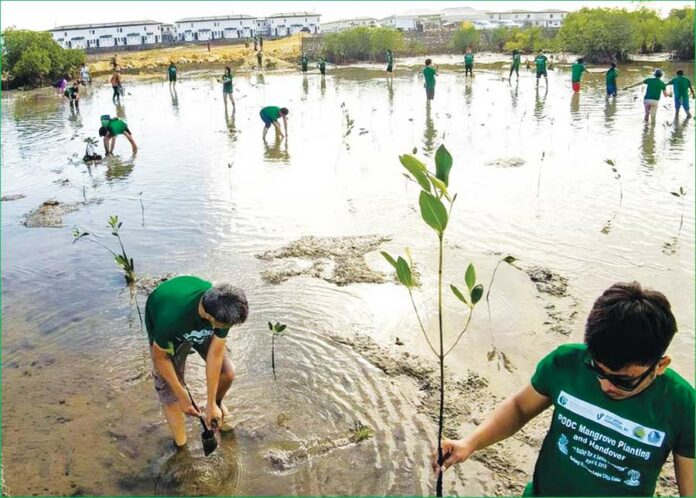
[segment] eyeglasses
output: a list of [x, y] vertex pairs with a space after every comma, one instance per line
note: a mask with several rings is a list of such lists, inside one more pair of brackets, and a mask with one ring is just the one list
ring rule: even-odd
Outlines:
[[587, 356], [584, 360], [584, 363], [587, 368], [594, 372], [598, 379], [608, 380], [614, 386], [624, 391], [630, 392], [635, 390], [654, 370], [657, 366], [660, 360], [656, 362], [647, 370], [642, 374], [637, 377], [630, 377], [613, 375], [606, 372], [597, 365], [591, 357]]

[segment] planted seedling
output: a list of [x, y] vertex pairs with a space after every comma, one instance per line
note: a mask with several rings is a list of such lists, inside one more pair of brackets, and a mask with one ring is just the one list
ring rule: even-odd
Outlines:
[[540, 187], [542, 172], [543, 164], [545, 156], [545, 151], [542, 151], [541, 161], [540, 164], [538, 174], [537, 193], [537, 197], [539, 197], [540, 191]]
[[485, 297], [488, 313], [489, 333], [491, 344], [491, 348], [487, 355], [488, 361], [496, 360], [498, 368], [500, 371], [501, 364], [508, 372], [512, 373], [515, 369], [505, 352], [498, 350], [496, 346], [492, 329], [492, 320], [490, 304], [490, 295], [495, 276], [501, 263], [505, 263], [518, 269], [519, 269], [515, 264], [516, 258], [510, 255], [508, 255], [498, 261], [493, 271]]
[[681, 209], [680, 218], [680, 222], [677, 237], [679, 236], [683, 225], [685, 197], [688, 192], [687, 190], [680, 186], [678, 190], [670, 192], [670, 194], [680, 199]]
[[621, 176], [616, 167], [614, 160], [610, 159], [606, 159], [605, 163], [610, 166], [615, 179], [618, 180], [620, 188], [620, 194], [619, 207], [609, 219], [601, 230], [602, 234], [607, 234], [611, 231], [612, 225], [622, 205], [623, 193]]
[[102, 156], [97, 153], [96, 152], [95, 148], [98, 144], [98, 139], [91, 137], [86, 137], [83, 141], [86, 145], [85, 154], [83, 158], [83, 162], [91, 162], [101, 160]]
[[144, 205], [142, 199], [142, 192], [141, 190], [138, 194], [141, 208], [141, 227], [144, 227], [144, 222], [145, 224], [144, 217], [144, 210], [145, 212]]
[[274, 323], [268, 322], [269, 329], [272, 334], [272, 357], [271, 355], [272, 363], [272, 368], [274, 380], [277, 380], [275, 366], [275, 341], [276, 337], [280, 337], [284, 332], [287, 326], [278, 322]]
[[[451, 196], [448, 190], [449, 174], [453, 163], [452, 156], [442, 144], [435, 153], [435, 173], [429, 171], [425, 165], [414, 156], [406, 154], [399, 157], [401, 163], [413, 180], [420, 186], [419, 203], [422, 220], [435, 231], [438, 239], [438, 320], [439, 342], [437, 350], [433, 345], [425, 330], [413, 297], [412, 289], [417, 286], [413, 273], [413, 263], [410, 251], [406, 250], [406, 258], [400, 256], [396, 258], [385, 252], [380, 253], [395, 269], [398, 281], [407, 288], [421, 331], [433, 353], [438, 357], [440, 370], [440, 396], [438, 424], [438, 462], [441, 468], [443, 462], [442, 441], [444, 422], [444, 411], [445, 379], [444, 374], [445, 358], [455, 347], [470, 325], [474, 307], [483, 298], [484, 286], [477, 283], [475, 268], [473, 264], [469, 265], [464, 275], [465, 292], [451, 283], [450, 288], [455, 297], [468, 308], [468, 316], [464, 326], [451, 346], [446, 349], [444, 342], [443, 301], [442, 291], [443, 283], [444, 237], [453, 206], [457, 196]], [[437, 496], [442, 496], [442, 472], [440, 471], [437, 478], [436, 490]]]
[[341, 107], [344, 117], [346, 123], [346, 127], [343, 136], [344, 145], [347, 151], [351, 148], [348, 143], [348, 138], [352, 131], [354, 127], [354, 120], [350, 116], [347, 106], [342, 102]]
[[355, 443], [358, 443], [365, 440], [370, 438], [374, 436], [374, 431], [369, 427], [365, 425], [360, 421], [356, 420], [353, 425], [351, 429], [351, 433], [350, 440]]

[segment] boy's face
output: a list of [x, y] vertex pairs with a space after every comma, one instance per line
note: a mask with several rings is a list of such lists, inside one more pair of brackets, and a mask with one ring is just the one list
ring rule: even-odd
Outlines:
[[[616, 400], [626, 399], [635, 396], [647, 388], [658, 376], [663, 374], [665, 370], [672, 361], [669, 357], [663, 356], [655, 366], [649, 366], [633, 364], [616, 371], [611, 370], [601, 363], [593, 360], [594, 365], [593, 369], [597, 375], [601, 390], [610, 398]], [[612, 378], [621, 380], [620, 384], [633, 385], [632, 389], [623, 388], [612, 383]]]

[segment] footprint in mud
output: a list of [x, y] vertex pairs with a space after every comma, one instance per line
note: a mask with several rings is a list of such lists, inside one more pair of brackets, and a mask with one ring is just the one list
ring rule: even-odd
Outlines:
[[520, 167], [525, 164], [525, 160], [521, 158], [517, 157], [508, 157], [506, 158], [500, 158], [486, 162], [485, 165], [487, 166], [503, 168]]
[[162, 464], [155, 483], [155, 491], [157, 496], [204, 496], [233, 495], [240, 481], [240, 466], [233, 446], [222, 443], [215, 452], [207, 457], [202, 456], [202, 450], [198, 449], [193, 451], [200, 452], [200, 456], [189, 450], [178, 451]]

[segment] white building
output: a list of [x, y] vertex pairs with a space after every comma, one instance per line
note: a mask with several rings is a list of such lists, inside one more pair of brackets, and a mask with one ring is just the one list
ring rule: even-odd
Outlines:
[[251, 37], [255, 35], [257, 30], [256, 18], [246, 15], [228, 15], [224, 16], [215, 16], [188, 18], [181, 19], [175, 22], [176, 27], [177, 39], [180, 41], [204, 41], [222, 39], [234, 39]]
[[417, 23], [418, 16], [399, 15], [393, 15], [388, 17], [381, 20], [380, 24], [385, 27], [407, 31], [415, 31]]
[[84, 49], [125, 46], [144, 46], [157, 44], [162, 42], [161, 23], [149, 20], [127, 22], [73, 25], [60, 26], [49, 30], [54, 40], [64, 48]]
[[568, 11], [553, 9], [546, 9], [537, 11], [521, 10], [514, 10], [502, 12], [486, 12], [489, 20], [493, 22], [504, 20], [516, 22], [526, 26], [556, 27], [560, 27], [568, 13]]
[[336, 32], [360, 26], [376, 27], [380, 25], [377, 19], [369, 17], [357, 17], [359, 18], [346, 19], [329, 22], [321, 24], [321, 32], [324, 33]]
[[427, 14], [422, 13], [418, 14], [413, 14], [393, 15], [380, 21], [381, 26], [406, 31], [436, 31], [442, 29], [443, 25], [443, 16], [437, 13], [433, 14]]
[[165, 43], [172, 43], [178, 40], [176, 32], [176, 26], [173, 24], [161, 24], [162, 42]]
[[287, 13], [280, 13], [269, 16], [265, 19], [265, 30], [266, 36], [276, 37], [287, 36], [302, 32], [317, 34], [320, 32], [320, 16], [322, 15], [308, 12], [291, 12]]

